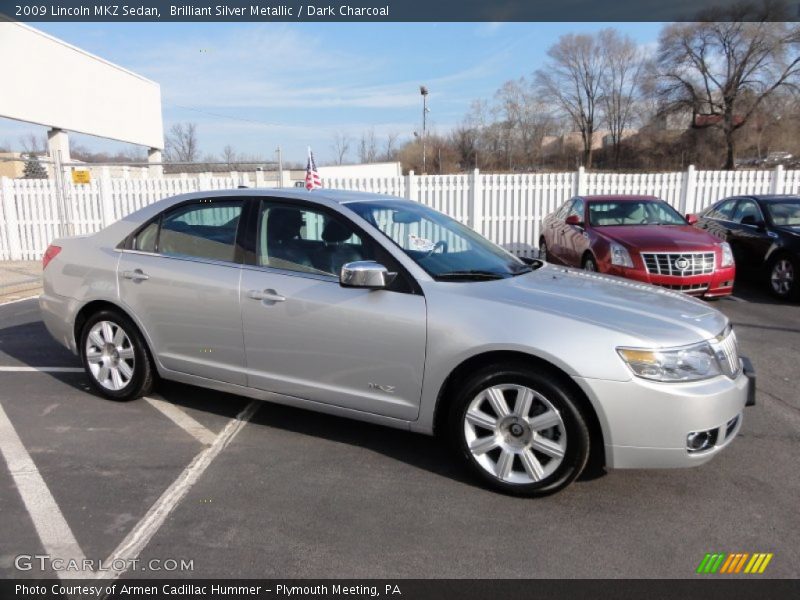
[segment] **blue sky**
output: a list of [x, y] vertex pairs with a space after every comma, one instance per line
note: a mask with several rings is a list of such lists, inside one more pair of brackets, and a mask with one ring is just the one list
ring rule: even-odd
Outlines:
[[[41, 23], [36, 27], [160, 83], [165, 130], [177, 121], [197, 122], [201, 151], [218, 154], [227, 143], [240, 152], [270, 156], [280, 143], [286, 160], [303, 162], [306, 145], [311, 145], [320, 163], [333, 159], [332, 136], [339, 131], [355, 138], [372, 128], [381, 143], [390, 131], [407, 140], [421, 125], [421, 100], [417, 86], [424, 84], [429, 87], [430, 127], [443, 133], [461, 120], [474, 99], [490, 98], [505, 81], [529, 75], [542, 64], [548, 47], [566, 32], [592, 32], [612, 25], [644, 45], [654, 45], [662, 25], [657, 23], [429, 23], [401, 24], [314, 23], [180, 24]], [[21, 134], [45, 132], [44, 128], [0, 119], [0, 145], [18, 147]], [[95, 150], [117, 150], [125, 145], [75, 134], [74, 141]], [[350, 157], [355, 160], [355, 142]]]

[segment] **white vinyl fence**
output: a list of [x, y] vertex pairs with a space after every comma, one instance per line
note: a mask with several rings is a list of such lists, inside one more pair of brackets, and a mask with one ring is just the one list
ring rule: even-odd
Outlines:
[[[576, 172], [496, 175], [474, 172], [461, 175], [414, 175], [386, 178], [351, 177], [323, 179], [323, 187], [374, 192], [404, 197], [426, 204], [459, 220], [495, 242], [521, 255], [530, 255], [537, 246], [542, 219], [575, 194], [650, 194], [663, 198], [682, 213], [698, 212], [722, 197], [747, 193], [800, 193], [800, 170], [786, 171], [780, 166], [772, 170], [720, 171], [698, 171], [691, 167], [685, 172], [627, 174], [590, 172], [581, 169]], [[50, 242], [54, 237], [91, 233], [146, 205], [168, 196], [193, 191], [236, 188], [241, 181], [236, 178], [202, 176], [190, 179], [117, 179], [100, 176], [87, 185], [65, 183], [62, 191], [52, 180], [0, 179], [0, 260], [37, 260]]]

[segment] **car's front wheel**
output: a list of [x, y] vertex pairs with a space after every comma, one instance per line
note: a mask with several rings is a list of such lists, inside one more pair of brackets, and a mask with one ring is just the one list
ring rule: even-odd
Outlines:
[[596, 261], [592, 255], [588, 254], [583, 258], [582, 264], [582, 268], [587, 271], [596, 272], [598, 271], [598, 267]]
[[83, 365], [88, 375], [92, 387], [105, 397], [116, 400], [131, 400], [147, 394], [151, 391], [154, 383], [155, 373], [145, 340], [133, 322], [126, 316], [115, 310], [103, 310], [93, 315], [87, 320], [82, 329], [80, 346]]
[[776, 297], [784, 300], [791, 299], [796, 299], [800, 294], [798, 287], [797, 278], [799, 274], [797, 262], [789, 255], [783, 254], [777, 256], [770, 262], [769, 269], [769, 288], [771, 293]]
[[456, 451], [472, 472], [491, 487], [510, 494], [528, 496], [541, 496], [553, 493], [565, 487], [580, 475], [587, 463], [590, 445], [589, 431], [573, 391], [549, 373], [530, 370], [525, 365], [511, 366], [496, 365], [479, 371], [468, 378], [456, 393], [449, 412], [450, 438]]

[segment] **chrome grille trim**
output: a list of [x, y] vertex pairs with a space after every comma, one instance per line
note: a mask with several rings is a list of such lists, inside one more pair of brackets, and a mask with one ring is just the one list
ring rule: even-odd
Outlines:
[[[683, 277], [710, 274], [714, 273], [715, 263], [715, 252], [653, 253], [640, 253], [648, 273], [656, 275], [663, 275]], [[675, 263], [684, 261], [687, 263], [686, 269], [680, 269]]]
[[739, 357], [737, 340], [735, 334], [731, 328], [719, 335], [711, 344], [724, 374], [732, 379], [738, 376], [742, 367]]

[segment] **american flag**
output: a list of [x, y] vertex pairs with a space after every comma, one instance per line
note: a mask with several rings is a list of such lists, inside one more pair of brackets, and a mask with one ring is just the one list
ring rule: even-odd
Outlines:
[[306, 190], [311, 190], [322, 187], [321, 179], [317, 170], [316, 164], [314, 160], [313, 153], [309, 146], [308, 153], [308, 159], [306, 173], [305, 184]]

